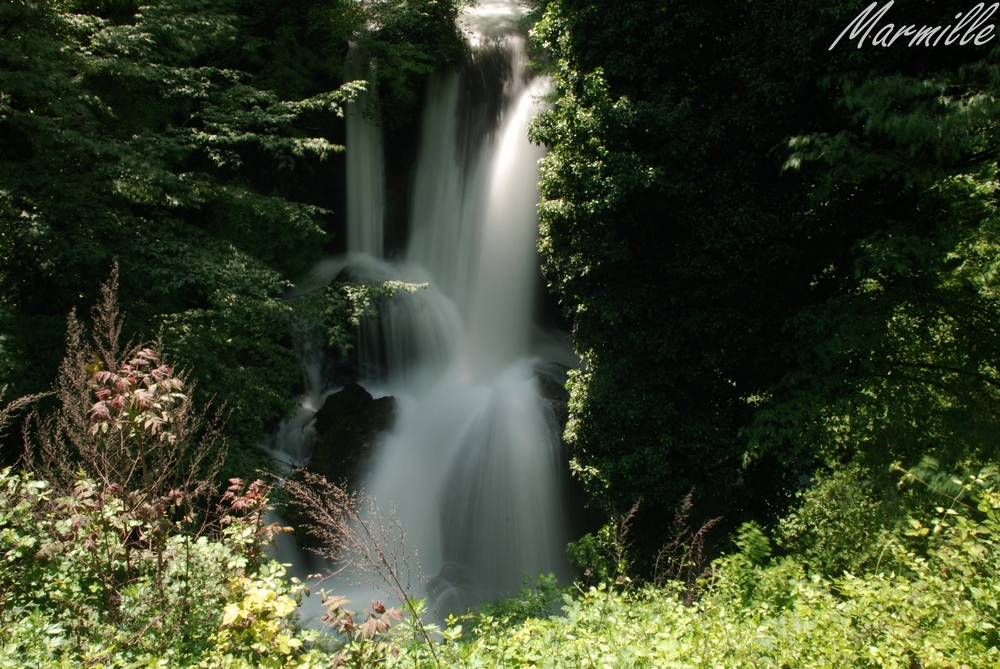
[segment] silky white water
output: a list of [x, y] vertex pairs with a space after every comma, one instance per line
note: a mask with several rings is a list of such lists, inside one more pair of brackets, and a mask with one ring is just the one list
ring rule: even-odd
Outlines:
[[[555, 416], [538, 395], [536, 375], [547, 359], [566, 365], [574, 361], [567, 338], [542, 333], [533, 321], [539, 277], [537, 250], [537, 163], [545, 151], [529, 142], [526, 132], [548, 84], [526, 73], [522, 38], [509, 34], [521, 10], [510, 2], [488, 2], [463, 15], [462, 22], [477, 50], [466, 68], [438, 74], [429, 82], [410, 210], [410, 243], [403, 263], [392, 265], [381, 260], [382, 222], [377, 214], [357, 219], [380, 229], [376, 232], [349, 223], [349, 258], [327, 261], [315, 273], [327, 281], [348, 266], [355, 278], [374, 281], [392, 278], [429, 285], [413, 294], [402, 293], [382, 305], [379, 318], [362, 324], [359, 334], [360, 383], [375, 395], [390, 394], [398, 398], [400, 414], [393, 432], [373, 456], [362, 485], [384, 511], [393, 508], [405, 531], [407, 551], [415, 555], [424, 579], [420, 596], [428, 594], [440, 617], [516, 591], [525, 577], [552, 572], [567, 579], [565, 496], [566, 465]], [[348, 188], [348, 211], [381, 212], [382, 178], [364, 174]], [[274, 442], [270, 446], [299, 464], [307, 447]], [[347, 153], [371, 150], [381, 156], [381, 147], [366, 139], [352, 146], [349, 126]], [[297, 417], [287, 428], [308, 441], [310, 423]], [[301, 415], [315, 410], [325, 393], [314, 388]], [[377, 158], [357, 158], [358, 169], [371, 170]], [[369, 177], [379, 182], [379, 189], [363, 186]]]
[[[370, 116], [376, 108], [374, 94], [361, 92], [355, 100], [347, 105], [345, 114], [346, 118], [347, 244], [348, 252], [363, 253], [381, 258], [383, 252], [384, 182], [384, 159], [381, 132], [379, 127]], [[360, 74], [359, 67], [349, 62], [348, 73], [355, 72], [352, 78]]]

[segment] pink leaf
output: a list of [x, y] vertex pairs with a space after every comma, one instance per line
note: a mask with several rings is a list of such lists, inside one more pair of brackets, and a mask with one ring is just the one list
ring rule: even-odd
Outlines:
[[110, 413], [106, 405], [102, 402], [98, 402], [92, 406], [90, 412], [92, 420], [101, 421], [110, 419]]
[[107, 371], [100, 371], [95, 374], [94, 379], [99, 383], [114, 383], [118, 381], [117, 375]]
[[144, 411], [150, 408], [153, 403], [153, 397], [147, 390], [137, 390], [134, 395], [135, 399], [140, 409]]

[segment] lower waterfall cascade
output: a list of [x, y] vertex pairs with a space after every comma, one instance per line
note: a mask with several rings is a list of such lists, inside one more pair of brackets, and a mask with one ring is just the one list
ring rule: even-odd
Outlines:
[[[556, 416], [539, 394], [538, 374], [546, 374], [562, 385], [567, 368], [578, 365], [567, 334], [544, 330], [533, 322], [539, 286], [537, 165], [545, 151], [528, 140], [527, 125], [538, 112], [549, 82], [525, 69], [524, 39], [513, 31], [523, 9], [511, 1], [492, 0], [467, 9], [460, 20], [473, 52], [465, 65], [432, 76], [428, 85], [410, 207], [410, 241], [401, 263], [381, 259], [383, 162], [377, 130], [364, 125], [358, 109], [348, 109], [347, 168], [364, 172], [348, 176], [348, 255], [320, 262], [313, 280], [327, 283], [347, 268], [365, 281], [400, 280], [428, 285], [381, 302], [378, 319], [364, 319], [357, 334], [358, 382], [374, 396], [393, 395], [400, 405], [395, 427], [369, 459], [361, 483], [383, 511], [392, 508], [406, 535], [406, 551], [416, 557], [424, 583], [413, 595], [426, 596], [439, 618], [518, 591], [524, 578], [552, 572], [563, 581], [569, 580], [566, 486], [569, 475]], [[325, 386], [318, 356], [305, 362], [307, 390], [296, 414], [262, 445], [278, 460], [297, 466], [307, 464], [315, 435], [312, 417], [335, 387]], [[303, 572], [317, 569], [283, 539], [276, 558]], [[365, 604], [365, 595], [327, 584], [328, 588]], [[470, 94], [469, 82], [485, 82], [486, 94]]]

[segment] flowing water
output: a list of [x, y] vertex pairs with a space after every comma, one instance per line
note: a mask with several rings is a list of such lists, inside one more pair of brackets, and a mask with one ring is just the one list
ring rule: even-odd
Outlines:
[[[555, 377], [575, 363], [568, 337], [543, 333], [532, 321], [540, 277], [537, 250], [537, 163], [545, 151], [527, 141], [527, 124], [537, 112], [548, 82], [526, 72], [523, 40], [512, 31], [521, 9], [511, 2], [482, 2], [462, 16], [474, 53], [465, 66], [433, 76], [429, 83], [410, 209], [410, 242], [402, 264], [382, 261], [382, 153], [378, 129], [352, 109], [348, 113], [348, 182], [348, 257], [323, 262], [315, 272], [327, 282], [347, 266], [355, 277], [370, 280], [400, 279], [429, 285], [413, 294], [402, 293], [382, 305], [379, 318], [363, 323], [359, 331], [360, 383], [376, 396], [391, 394], [399, 400], [400, 414], [394, 431], [373, 456], [363, 484], [382, 509], [394, 508], [406, 534], [406, 549], [417, 554], [425, 589], [440, 617], [518, 590], [524, 576], [552, 572], [567, 579], [565, 490], [566, 466], [555, 417], [538, 392], [538, 369], [555, 370]], [[332, 389], [323, 389], [317, 360], [306, 365], [312, 376], [299, 413], [266, 445], [278, 458], [297, 465], [308, 459], [312, 415]]]
[[[346, 109], [346, 145], [353, 147], [346, 155], [347, 207], [347, 238], [348, 252], [362, 253], [381, 258], [383, 250], [384, 180], [384, 164], [381, 132], [379, 127], [370, 116], [378, 103], [370, 93], [363, 93]], [[347, 69], [349, 78], [361, 78], [361, 66], [349, 61]]]

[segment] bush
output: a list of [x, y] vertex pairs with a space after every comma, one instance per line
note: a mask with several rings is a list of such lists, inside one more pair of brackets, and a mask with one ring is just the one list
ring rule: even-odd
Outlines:
[[[263, 525], [269, 488], [258, 480], [245, 491], [237, 480], [218, 505], [209, 496], [224, 450], [216, 445], [217, 426], [196, 411], [189, 397], [190, 385], [160, 359], [157, 345], [120, 346], [123, 319], [117, 309], [117, 267], [94, 312], [94, 333], [90, 339], [72, 313], [68, 322], [67, 349], [53, 393], [58, 405], [50, 415], [29, 421], [24, 440], [37, 470], [49, 476], [47, 481], [7, 468], [0, 472], [0, 666], [144, 666], [158, 663], [173, 666], [307, 666], [314, 636], [298, 631], [292, 622], [300, 586], [283, 581], [284, 567], [264, 559], [262, 549], [279, 528]], [[14, 411], [35, 398], [16, 400], [0, 411], [0, 432]]]
[[892, 569], [893, 554], [884, 550], [887, 544], [905, 523], [907, 516], [907, 502], [888, 478], [888, 472], [878, 476], [862, 465], [853, 464], [837, 469], [822, 477], [810, 488], [798, 494], [799, 506], [780, 521], [776, 535], [776, 543], [783, 551], [797, 555], [807, 568], [829, 577], [839, 576], [845, 571], [856, 573], [875, 569], [880, 565]]
[[[639, 586], [628, 575], [634, 551], [627, 542], [632, 511], [575, 546], [575, 558], [598, 582], [575, 598], [563, 592], [563, 615], [546, 617], [559, 590], [552, 578], [542, 578], [518, 599], [487, 605], [481, 615], [450, 621], [444, 632], [422, 622], [424, 604], [409, 597], [401, 527], [361, 497], [310, 475], [287, 484], [327, 544], [326, 551], [382, 579], [411, 615], [377, 601], [357, 615], [342, 597], [326, 597], [326, 618], [339, 637], [298, 629], [294, 615], [305, 587], [262, 553], [278, 527], [264, 524], [270, 488], [259, 480], [247, 486], [236, 478], [218, 504], [208, 502], [208, 480], [183, 383], [149, 346], [118, 348], [121, 320], [114, 306], [114, 276], [95, 315], [97, 336], [85, 347], [82, 328], [71, 316], [68, 351], [54, 395], [60, 404], [52, 418], [34, 421], [41, 469], [52, 474], [51, 481], [7, 468], [0, 471], [0, 667], [126, 667], [161, 666], [214, 668], [356, 666], [494, 666], [643, 667], [746, 666], [964, 667], [996, 665], [1000, 655], [1000, 495], [994, 470], [960, 478], [941, 475], [930, 461], [904, 475], [900, 488], [929, 490], [926, 496], [895, 493], [858, 466], [836, 470], [802, 496], [803, 504], [779, 526], [775, 542], [755, 523], [744, 524], [736, 534], [736, 551], [701, 569], [701, 543], [712, 521], [693, 534], [687, 524], [690, 494], [674, 520], [675, 539], [659, 553], [663, 584]], [[1, 429], [24, 400], [0, 410]]]
[[[949, 507], [939, 507], [923, 520], [913, 519], [891, 534], [887, 550], [896, 569], [827, 577], [811, 569], [799, 555], [770, 558], [771, 543], [759, 527], [747, 523], [738, 534], [739, 551], [714, 561], [711, 574], [702, 585], [702, 597], [689, 606], [685, 584], [674, 580], [661, 587], [609, 588], [604, 584], [584, 590], [578, 599], [565, 596], [564, 617], [529, 618], [514, 627], [489, 618], [473, 629], [471, 639], [462, 641], [457, 627], [445, 633], [448, 666], [654, 667], [658, 668], [763, 666], [786, 667], [994, 667], [1000, 654], [998, 633], [1000, 589], [997, 567], [1000, 556], [1000, 493], [983, 474], [961, 483], [971, 507], [953, 497]], [[910, 538], [926, 539], [923, 553], [904, 547]]]

